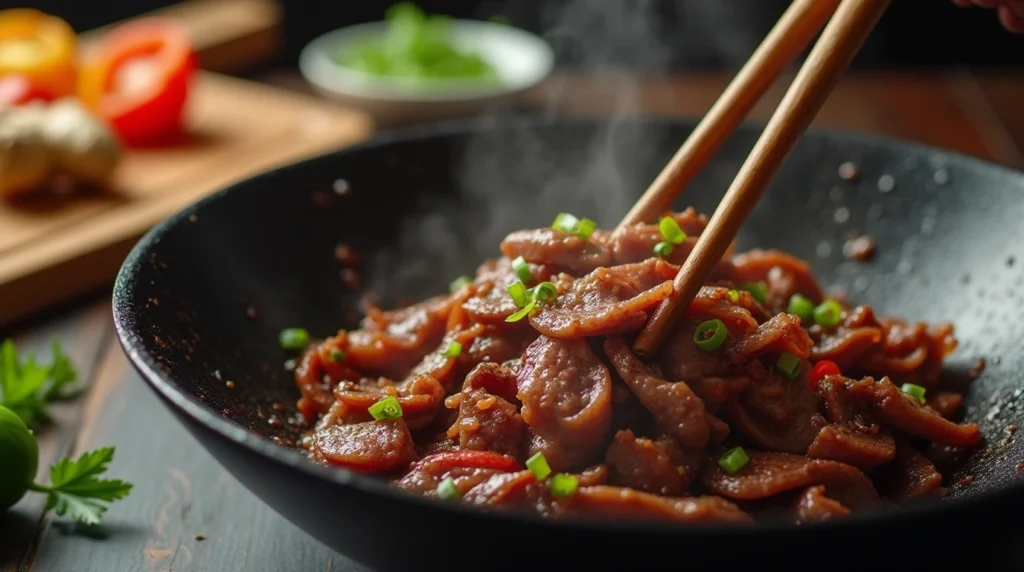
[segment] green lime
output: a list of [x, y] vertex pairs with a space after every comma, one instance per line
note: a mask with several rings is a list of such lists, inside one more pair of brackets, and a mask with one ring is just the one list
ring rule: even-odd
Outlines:
[[3, 461], [0, 465], [0, 511], [6, 510], [20, 500], [28, 490], [34, 479], [38, 464], [38, 444], [26, 424], [12, 411], [0, 405], [0, 457]]

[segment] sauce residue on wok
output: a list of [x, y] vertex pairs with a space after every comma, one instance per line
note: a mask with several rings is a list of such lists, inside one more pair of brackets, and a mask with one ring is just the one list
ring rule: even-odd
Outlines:
[[943, 361], [957, 346], [951, 325], [918, 323], [876, 315], [871, 307], [827, 298], [805, 262], [778, 250], [729, 251], [652, 361], [642, 361], [631, 350], [631, 342], [652, 311], [671, 291], [671, 280], [707, 225], [707, 218], [689, 209], [614, 235], [586, 219], [561, 214], [551, 227], [512, 232], [501, 243], [502, 257], [485, 261], [473, 276], [454, 280], [450, 293], [387, 312], [372, 306], [358, 328], [321, 341], [289, 339], [293, 349], [304, 351], [295, 368], [300, 411], [312, 428], [303, 443], [314, 462], [387, 478], [397, 487], [444, 501], [494, 508], [524, 508], [548, 517], [583, 515], [686, 521], [751, 521], [758, 514], [783, 512], [799, 523], [837, 518], [884, 504], [945, 495], [941, 475], [929, 456], [934, 449], [969, 448], [982, 441], [978, 425], [953, 422], [962, 405], [962, 396], [939, 382]]

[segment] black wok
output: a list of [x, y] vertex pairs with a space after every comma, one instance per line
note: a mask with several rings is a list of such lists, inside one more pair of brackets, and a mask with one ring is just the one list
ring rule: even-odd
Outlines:
[[[808, 260], [826, 287], [843, 289], [854, 300], [873, 304], [880, 313], [928, 321], [952, 320], [961, 343], [946, 373], [960, 381], [979, 357], [988, 365], [968, 394], [966, 415], [982, 424], [987, 443], [965, 457], [949, 475], [949, 498], [819, 525], [683, 526], [598, 522], [549, 522], [518, 514], [488, 514], [407, 495], [374, 479], [311, 465], [286, 442], [296, 437], [293, 426], [271, 420], [287, 418], [298, 395], [276, 337], [282, 327], [301, 326], [322, 337], [356, 324], [363, 291], [353, 291], [341, 280], [333, 249], [346, 242], [363, 257], [362, 290], [372, 291], [383, 306], [442, 292], [453, 277], [473, 270], [509, 230], [547, 225], [558, 211], [570, 211], [612, 227], [693, 127], [690, 121], [654, 119], [611, 122], [514, 118], [495, 122], [446, 124], [386, 135], [370, 143], [262, 174], [211, 195], [157, 226], [138, 243], [124, 264], [114, 289], [114, 317], [122, 345], [139, 373], [206, 448], [263, 501], [326, 544], [378, 570], [463, 569], [637, 569], [648, 566], [742, 568], [768, 563], [801, 569], [915, 569], [922, 565], [992, 567], [1019, 541], [1024, 494], [1024, 446], [1006, 428], [1024, 422], [1021, 394], [1024, 275], [1024, 174], [950, 152], [842, 132], [809, 132], [798, 144], [742, 232], [738, 247], [777, 247]], [[747, 125], [730, 140], [716, 160], [677, 202], [710, 214], [760, 130]], [[867, 263], [849, 262], [841, 253], [844, 240], [861, 231], [875, 238], [878, 253]], [[859, 165], [860, 179], [848, 182], [836, 174], [846, 160]]]

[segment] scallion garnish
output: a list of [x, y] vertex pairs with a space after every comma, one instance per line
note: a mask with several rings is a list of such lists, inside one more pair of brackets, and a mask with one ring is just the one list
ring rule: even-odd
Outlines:
[[923, 387], [915, 384], [906, 383], [901, 386], [901, 391], [917, 399], [920, 404], [925, 404], [926, 400], [925, 395], [927, 390]]
[[754, 282], [750, 283], [741, 284], [740, 289], [749, 292], [759, 304], [764, 304], [767, 299], [767, 285], [763, 282]]
[[814, 318], [814, 312], [815, 308], [813, 302], [802, 294], [796, 293], [789, 300], [787, 309], [788, 313], [796, 315], [804, 322], [811, 322]]
[[661, 258], [667, 258], [674, 251], [674, 247], [671, 243], [667, 242], [659, 242], [654, 246], [653, 251], [655, 255]]
[[550, 302], [555, 300], [558, 294], [556, 286], [550, 282], [543, 282], [534, 287], [528, 289], [520, 282], [516, 282], [508, 286], [508, 291], [513, 298], [514, 303], [522, 309], [506, 318], [505, 322], [515, 322], [519, 321], [531, 313], [535, 308], [538, 302]]
[[552, 224], [553, 229], [568, 233], [572, 233], [579, 223], [579, 219], [573, 215], [568, 213], [559, 213], [555, 218]]
[[559, 498], [567, 498], [573, 496], [578, 488], [579, 482], [577, 477], [570, 474], [558, 473], [552, 476], [549, 484], [552, 495]]
[[735, 303], [739, 302], [740, 297], [739, 290], [731, 289], [727, 292], [727, 296], [731, 302]]
[[745, 451], [742, 447], [736, 447], [726, 452], [718, 461], [720, 467], [726, 472], [730, 474], [734, 474], [749, 463], [749, 458]]
[[591, 219], [585, 218], [579, 221], [574, 232], [577, 236], [583, 239], [589, 239], [593, 233], [597, 228], [597, 223]]
[[301, 351], [309, 344], [310, 338], [309, 333], [304, 328], [288, 328], [281, 331], [279, 335], [279, 342], [281, 347], [286, 350]]
[[596, 229], [597, 225], [595, 221], [586, 218], [580, 219], [573, 215], [568, 213], [559, 213], [552, 224], [552, 228], [559, 231], [573, 234], [583, 239], [589, 239], [592, 234]]
[[443, 357], [450, 359], [458, 358], [460, 355], [463, 347], [461, 343], [456, 341], [451, 341], [445, 349], [443, 353]]
[[698, 348], [706, 352], [713, 351], [722, 345], [727, 337], [728, 331], [724, 323], [719, 318], [702, 322], [696, 329], [693, 337], [694, 341]]
[[843, 310], [842, 306], [834, 300], [828, 299], [823, 302], [813, 310], [813, 317], [816, 324], [825, 327], [834, 327], [841, 321]]
[[403, 417], [403, 412], [400, 403], [392, 396], [388, 396], [373, 404], [367, 409], [371, 416], [376, 420], [395, 419]]
[[329, 356], [332, 362], [339, 363], [345, 360], [345, 354], [340, 349], [334, 348], [330, 351]]
[[437, 487], [437, 494], [440, 500], [457, 500], [461, 498], [461, 494], [456, 487], [452, 477], [448, 475]]
[[526, 287], [520, 280], [509, 285], [507, 289], [517, 307], [523, 308], [531, 302], [531, 297]]
[[465, 286], [472, 283], [474, 281], [470, 276], [464, 275], [455, 279], [450, 283], [449, 287], [450, 293], [454, 294], [460, 290]]
[[776, 366], [777, 371], [789, 379], [792, 380], [796, 379], [799, 375], [802, 368], [802, 361], [796, 356], [789, 353], [783, 353], [777, 361]]
[[519, 256], [512, 261], [512, 267], [517, 276], [524, 285], [533, 281], [533, 276], [531, 270], [523, 257]]
[[552, 282], [543, 282], [530, 289], [530, 293], [535, 300], [542, 302], [550, 302], [556, 300], [558, 293], [557, 288]]
[[515, 313], [507, 317], [505, 321], [510, 323], [517, 322], [521, 320], [532, 312], [536, 306], [537, 301], [535, 299], [531, 299], [524, 307]]
[[538, 452], [529, 458], [526, 462], [526, 466], [533, 474], [536, 480], [540, 481], [548, 477], [552, 472], [552, 471], [542, 452]]
[[678, 245], [686, 241], [687, 235], [681, 228], [673, 217], [665, 216], [659, 220], [659, 231], [666, 242], [674, 245]]

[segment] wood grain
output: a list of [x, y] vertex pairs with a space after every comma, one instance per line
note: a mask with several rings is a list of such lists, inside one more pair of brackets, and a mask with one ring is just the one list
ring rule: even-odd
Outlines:
[[[147, 16], [172, 19], [182, 24], [189, 33], [203, 69], [221, 73], [242, 73], [269, 59], [281, 45], [283, 39], [281, 26], [282, 14], [281, 6], [274, 0], [188, 0], [148, 13]], [[122, 22], [118, 22], [80, 34], [80, 39], [83, 50], [88, 51], [108, 31]]]
[[[975, 75], [965, 68], [904, 72], [851, 72], [836, 86], [812, 123], [813, 128], [841, 129], [899, 138], [934, 145], [1011, 165], [1020, 160], [1020, 150], [1024, 148], [1024, 107], [1019, 103], [1024, 95], [1024, 74]], [[722, 92], [730, 78], [723, 73], [701, 73], [675, 77], [634, 77], [615, 75], [585, 77], [568, 74], [553, 77], [526, 95], [526, 107], [554, 114], [589, 117], [613, 114], [618, 116], [647, 115], [694, 117], [704, 115]], [[751, 110], [749, 121], [765, 123], [777, 107], [795, 75], [791, 72], [782, 75]]]
[[[118, 449], [109, 473], [135, 483], [131, 496], [113, 506], [106, 516], [102, 539], [76, 534], [65, 522], [46, 519], [32, 559], [23, 569], [29, 570], [92, 572], [132, 571], [213, 571], [277, 572], [281, 570], [360, 572], [366, 570], [316, 542], [272, 511], [232, 478], [177, 422], [128, 365], [118, 345], [110, 344], [90, 393], [83, 405], [82, 425], [75, 443], [75, 452], [112, 444]], [[132, 549], [111, 551], [111, 545]]]
[[0, 324], [21, 318], [53, 303], [111, 282], [125, 255], [137, 239], [154, 224], [215, 189], [254, 173], [362, 140], [372, 132], [372, 124], [366, 115], [293, 93], [250, 82], [204, 72], [197, 77], [188, 113], [189, 139], [174, 147], [128, 153], [117, 171], [112, 192], [87, 197], [43, 198], [38, 201], [0, 207]]
[[[113, 332], [111, 322], [109, 301], [104, 300], [37, 324], [32, 329], [12, 336], [18, 349], [23, 355], [34, 354], [45, 364], [51, 359], [51, 342], [57, 339], [77, 368], [81, 385], [87, 389], [94, 380], [100, 357], [109, 350]], [[0, 568], [6, 572], [21, 569], [33, 556], [40, 525], [40, 516], [46, 499], [40, 495], [28, 495], [7, 514], [0, 514], [0, 557]], [[77, 429], [81, 426], [82, 410], [80, 400], [52, 405], [50, 409], [54, 422], [36, 430], [40, 449], [37, 478], [46, 481], [50, 464], [73, 449]]]

